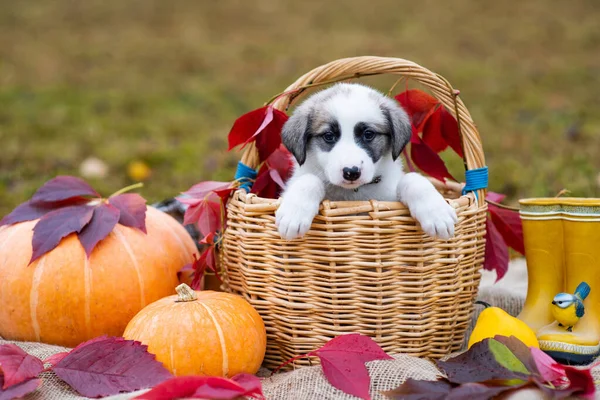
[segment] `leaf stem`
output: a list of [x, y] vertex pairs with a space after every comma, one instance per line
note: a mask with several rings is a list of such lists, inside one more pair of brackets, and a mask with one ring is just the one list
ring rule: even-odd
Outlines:
[[563, 197], [561, 196], [565, 195], [571, 194], [571, 191], [565, 188], [564, 188], [558, 192], [555, 197], [556, 198]]
[[271, 376], [272, 376], [276, 373], [282, 368], [291, 363], [299, 359], [312, 356], [313, 351], [305, 354], [299, 355], [290, 359], [286, 361], [280, 365], [274, 370], [272, 371]]
[[392, 97], [393, 91], [395, 90], [396, 86], [398, 86], [402, 81], [406, 79], [406, 77], [405, 76], [401, 76], [392, 86], [389, 90], [387, 94], [388, 97]]
[[115, 192], [111, 195], [108, 197], [111, 198], [119, 195], [130, 191], [136, 189], [143, 187], [145, 185], [141, 182], [138, 182], [138, 183], [127, 186]]

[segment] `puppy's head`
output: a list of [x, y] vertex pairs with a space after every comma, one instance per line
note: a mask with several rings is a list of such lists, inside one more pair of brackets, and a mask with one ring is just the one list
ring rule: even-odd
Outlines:
[[337, 84], [310, 97], [300, 105], [296, 109], [284, 126], [282, 132], [283, 143], [292, 153], [300, 165], [305, 164], [335, 185], [351, 189], [371, 182], [375, 177], [378, 162], [387, 157], [396, 160], [410, 139], [411, 128], [408, 116], [396, 101], [368, 87], [358, 84]]

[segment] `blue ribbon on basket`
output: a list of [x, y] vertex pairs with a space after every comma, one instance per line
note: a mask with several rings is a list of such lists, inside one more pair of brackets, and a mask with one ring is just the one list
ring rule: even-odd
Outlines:
[[235, 180], [240, 182], [240, 188], [246, 190], [246, 192], [250, 191], [252, 185], [258, 174], [256, 170], [244, 164], [240, 161], [237, 166], [237, 169], [235, 175]]
[[[487, 166], [480, 168], [471, 170], [467, 170], [465, 173], [466, 184], [462, 190], [462, 194], [464, 195], [469, 192], [474, 192], [481, 189], [486, 189], [488, 186], [488, 167]], [[478, 200], [477, 193], [476, 195]]]

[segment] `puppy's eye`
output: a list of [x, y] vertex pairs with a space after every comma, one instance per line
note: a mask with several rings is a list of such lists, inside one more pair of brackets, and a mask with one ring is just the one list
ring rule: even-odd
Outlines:
[[331, 132], [327, 131], [329, 132], [325, 132], [322, 136], [325, 142], [330, 143], [331, 143], [335, 142], [336, 138], [335, 134]]
[[563, 302], [562, 301], [558, 301], [558, 304], [562, 304]]
[[376, 133], [371, 130], [365, 130], [362, 136], [363, 140], [368, 141], [372, 141], [375, 137]]

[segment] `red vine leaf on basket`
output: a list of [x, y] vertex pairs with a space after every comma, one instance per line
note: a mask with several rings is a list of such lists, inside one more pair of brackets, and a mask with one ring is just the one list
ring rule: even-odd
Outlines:
[[151, 390], [135, 398], [137, 399], [152, 400], [173, 400], [183, 398], [199, 398], [209, 400], [227, 400], [245, 397], [256, 399], [264, 399], [261, 382], [259, 378], [248, 374], [240, 374], [229, 379], [221, 377], [205, 376], [185, 376], [172, 378], [158, 385]]
[[365, 362], [377, 360], [388, 360], [393, 359], [370, 337], [359, 334], [348, 334], [336, 337], [317, 350], [290, 359], [276, 369], [274, 373], [284, 366], [300, 358], [316, 356], [320, 359], [324, 375], [330, 384], [346, 393], [365, 399], [369, 399], [370, 377]]
[[430, 176], [443, 182], [447, 179], [450, 179], [456, 181], [449, 172], [446, 167], [444, 162], [435, 151], [434, 151], [417, 135], [413, 134], [411, 141], [410, 154], [412, 160], [417, 167]]
[[414, 129], [413, 136], [422, 133], [423, 142], [436, 154], [444, 150], [449, 146], [462, 158], [463, 154], [457, 120], [452, 115], [437, 99], [425, 92], [415, 89], [411, 89], [399, 94], [394, 98], [403, 106], [410, 118]]
[[90, 397], [97, 397], [113, 395], [122, 392], [128, 392], [154, 386], [163, 382], [172, 376], [160, 362], [156, 360], [154, 355], [147, 352], [147, 347], [136, 341], [128, 340], [118, 337], [109, 337], [103, 336], [81, 344], [72, 350], [52, 367], [55, 374], [83, 396]]
[[0, 387], [5, 390], [12, 386], [16, 385], [35, 377], [44, 369], [42, 361], [35, 357], [28, 354], [19, 347], [13, 344], [0, 345], [0, 371], [3, 378], [3, 383]]
[[182, 193], [183, 196], [177, 198], [180, 202], [188, 206], [184, 215], [184, 225], [191, 224], [197, 224], [202, 235], [207, 235], [223, 229], [225, 224], [225, 217], [224, 208], [226, 200], [229, 196], [236, 188], [233, 182], [225, 182], [208, 181], [201, 182], [193, 186], [187, 191]]
[[59, 176], [50, 180], [37, 190], [30, 200], [20, 205], [0, 221], [0, 226], [14, 224], [39, 219], [33, 228], [32, 251], [31, 263], [57, 247], [62, 239], [72, 234], [76, 234], [89, 257], [97, 244], [109, 235], [117, 223], [146, 232], [145, 221], [146, 205], [144, 199], [140, 195], [120, 193], [139, 185], [134, 185], [118, 192], [107, 199], [103, 198], [83, 180], [70, 176]]
[[[453, 150], [457, 141], [460, 149], [460, 139], [458, 135], [458, 126], [454, 119], [434, 97], [420, 90], [412, 89], [399, 94], [395, 97], [409, 115], [412, 127], [412, 134], [410, 142], [410, 161], [407, 156], [407, 164], [411, 161], [420, 169], [427, 174], [443, 182], [447, 179], [455, 180], [449, 172], [438, 153], [446, 149], [451, 141]], [[457, 153], [461, 155], [462, 151]]]
[[[542, 391], [550, 398], [560, 399], [573, 395], [588, 397], [593, 395], [595, 390], [594, 382], [589, 369], [579, 369], [565, 366], [561, 371], [558, 365], [547, 355], [535, 348], [529, 348], [515, 337], [497, 336], [491, 339], [486, 339], [473, 345], [468, 351], [445, 361], [435, 362], [445, 376], [433, 381], [409, 379], [396, 389], [382, 393], [391, 399], [440, 399], [447, 398], [489, 399], [509, 391], [513, 391], [526, 387], [536, 387]], [[549, 377], [538, 368], [539, 363], [549, 364], [559, 371], [558, 376], [554, 373]]]
[[270, 198], [277, 198], [283, 189], [286, 181], [291, 176], [293, 168], [293, 160], [291, 154], [282, 144], [276, 151], [272, 153], [266, 161], [261, 167], [255, 182], [251, 189], [251, 193], [256, 193], [259, 197]]
[[229, 150], [239, 145], [244, 145], [254, 141], [258, 150], [260, 160], [264, 161], [278, 148], [281, 143], [281, 129], [288, 118], [286, 114], [274, 108], [271, 104], [244, 114], [236, 120], [228, 136]]
[[509, 247], [524, 255], [525, 253], [522, 224], [518, 211], [506, 209], [494, 204], [502, 201], [507, 196], [489, 191], [487, 196], [489, 213], [486, 222], [486, 239], [484, 269], [489, 270], [495, 270], [497, 274], [497, 280], [501, 279], [505, 274], [508, 268], [509, 260]]
[[211, 233], [200, 242], [202, 244], [207, 244], [199, 258], [195, 253], [193, 256], [195, 260], [191, 263], [186, 265], [179, 271], [182, 272], [192, 270], [192, 281], [190, 285], [193, 290], [201, 290], [201, 285], [202, 279], [207, 270], [212, 271], [220, 282], [223, 282], [218, 271], [216, 263], [216, 256], [214, 238], [214, 234]]
[[4, 385], [4, 378], [0, 373], [0, 400], [11, 400], [24, 397], [28, 394], [33, 392], [39, 388], [42, 384], [42, 380], [38, 378], [29, 379], [20, 383], [9, 387], [5, 389], [1, 389]]

